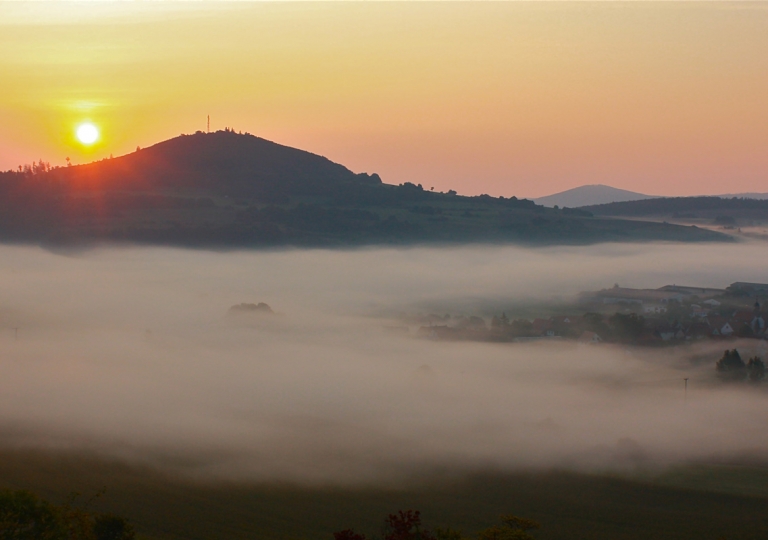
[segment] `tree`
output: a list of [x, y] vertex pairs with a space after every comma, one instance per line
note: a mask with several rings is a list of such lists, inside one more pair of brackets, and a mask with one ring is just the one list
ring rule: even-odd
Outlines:
[[740, 337], [754, 337], [754, 332], [751, 326], [747, 323], [743, 323], [737, 332]]
[[540, 528], [540, 524], [536, 521], [525, 518], [521, 518], [510, 514], [500, 516], [501, 521], [507, 526], [515, 530], [528, 531], [538, 529]]
[[365, 534], [360, 534], [351, 529], [346, 529], [341, 531], [333, 533], [334, 540], [366, 540]]
[[763, 380], [765, 376], [766, 367], [763, 361], [758, 357], [753, 357], [747, 362], [746, 368], [749, 380], [754, 382], [758, 382]]
[[478, 540], [532, 540], [535, 538], [527, 532], [540, 528], [540, 524], [532, 520], [515, 516], [510, 514], [500, 516], [503, 525], [490, 527], [478, 533]]
[[396, 514], [389, 514], [385, 520], [384, 525], [384, 540], [435, 540], [435, 537], [426, 529], [422, 529], [420, 511], [406, 510], [408, 511], [400, 511]]
[[719, 375], [724, 379], [737, 380], [742, 380], [745, 376], [747, 367], [741, 358], [737, 350], [734, 349], [730, 351], [726, 350], [721, 358], [716, 364], [716, 369]]
[[510, 322], [504, 311], [500, 317], [494, 315], [491, 322], [491, 327], [497, 329], [501, 328], [504, 329], [509, 327]]
[[[135, 536], [135, 532], [132, 526], [122, 517], [110, 514], [102, 515], [96, 517], [93, 524], [93, 532], [96, 540], [132, 540]], [[364, 538], [354, 539], [347, 540], [364, 540]]]
[[512, 333], [517, 336], [528, 336], [532, 334], [533, 327], [531, 321], [524, 319], [517, 319], [511, 322]]
[[0, 540], [132, 540], [136, 537], [133, 528], [124, 518], [108, 514], [104, 515], [93, 514], [72, 504], [75, 496], [71, 497], [69, 502], [59, 506], [46, 501], [27, 491], [8, 491], [0, 491]]
[[462, 533], [458, 530], [450, 528], [442, 528], [436, 527], [434, 530], [436, 540], [466, 540]]
[[605, 318], [602, 314], [589, 312], [583, 316], [584, 329], [594, 332], [605, 338], [609, 337], [612, 333], [610, 328], [606, 323]]
[[640, 338], [644, 331], [644, 318], [634, 313], [626, 314], [616, 313], [609, 318], [609, 322], [619, 339], [630, 341], [635, 341]]
[[[469, 540], [459, 530], [448, 528], [435, 528], [433, 533], [422, 527], [420, 511], [406, 510], [408, 511], [400, 511], [396, 514], [389, 514], [385, 520], [383, 534], [384, 540]], [[477, 536], [477, 540], [535, 540], [528, 532], [539, 528], [540, 524], [535, 521], [508, 514], [500, 516], [501, 525], [491, 527], [479, 532]], [[366, 540], [365, 536], [349, 529], [333, 533], [334, 540]]]
[[0, 496], [0, 540], [64, 540], [66, 536], [66, 530], [63, 525], [59, 511], [55, 506], [26, 491], [1, 491]]

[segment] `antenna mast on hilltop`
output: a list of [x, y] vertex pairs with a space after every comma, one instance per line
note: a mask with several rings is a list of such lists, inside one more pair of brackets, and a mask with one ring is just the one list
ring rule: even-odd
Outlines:
[[207, 118], [207, 133], [210, 133], [210, 115], [208, 115]]

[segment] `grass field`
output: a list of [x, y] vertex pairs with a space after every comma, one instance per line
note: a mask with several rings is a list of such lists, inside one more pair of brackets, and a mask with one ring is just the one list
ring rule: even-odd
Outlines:
[[512, 513], [538, 520], [543, 525], [536, 538], [547, 539], [720, 539], [765, 539], [768, 535], [768, 469], [736, 467], [686, 467], [638, 480], [563, 472], [478, 474], [460, 479], [421, 482], [402, 488], [311, 488], [292, 485], [236, 484], [210, 484], [169, 477], [157, 471], [89, 457], [35, 452], [5, 451], [0, 454], [0, 488], [28, 489], [59, 503], [71, 492], [81, 492], [83, 501], [104, 487], [107, 492], [93, 503], [94, 509], [114, 512], [130, 518], [145, 539], [331, 539], [331, 532], [351, 527], [377, 537], [385, 514], [401, 509], [420, 509], [427, 526], [452, 526], [470, 534], [494, 523], [500, 513]]

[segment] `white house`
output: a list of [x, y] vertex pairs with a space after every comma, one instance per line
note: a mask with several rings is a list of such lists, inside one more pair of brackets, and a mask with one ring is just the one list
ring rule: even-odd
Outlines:
[[728, 336], [733, 335], [734, 331], [730, 324], [727, 322], [720, 327], [713, 330], [712, 334], [716, 336], [720, 335], [723, 336]]

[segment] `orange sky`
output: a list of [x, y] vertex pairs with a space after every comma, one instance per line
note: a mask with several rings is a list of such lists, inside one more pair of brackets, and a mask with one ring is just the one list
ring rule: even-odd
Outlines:
[[[759, 3], [544, 2], [484, 3], [116, 3], [0, 2], [0, 170], [41, 158], [60, 165], [68, 155], [76, 163], [125, 152], [204, 127], [207, 113], [215, 130], [228, 126], [326, 156], [356, 171], [378, 172], [386, 183], [413, 182], [468, 194], [538, 196], [589, 183], [602, 183], [646, 193], [676, 195], [755, 191], [768, 192], [768, 5]], [[75, 125], [88, 118], [102, 129], [102, 141], [88, 151], [73, 139]]]

